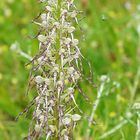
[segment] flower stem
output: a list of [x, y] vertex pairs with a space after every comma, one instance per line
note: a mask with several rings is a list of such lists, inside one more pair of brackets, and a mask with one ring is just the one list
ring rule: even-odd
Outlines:
[[[59, 120], [60, 122], [59, 113], [60, 112], [59, 109], [60, 104], [59, 106], [60, 102], [60, 94], [56, 92], [58, 91], [56, 89], [55, 99], [56, 97], [55, 110], [55, 114], [54, 114], [56, 119], [55, 124], [57, 128], [56, 136], [55, 136], [54, 140], [59, 140], [60, 139], [59, 135], [60, 137], [60, 125]], [[58, 51], [57, 52], [59, 52], [59, 50], [61, 46], [60, 42], [61, 36], [60, 28], [58, 28], [57, 31], [57, 37], [56, 44], [56, 48]], [[57, 19], [60, 25], [61, 8], [61, 0], [58, 0], [57, 9]], [[57, 56], [55, 57], [58, 57], [57, 60], [58, 66], [59, 64], [59, 70], [61, 67], [61, 61], [59, 57], [59, 54], [57, 53]]]

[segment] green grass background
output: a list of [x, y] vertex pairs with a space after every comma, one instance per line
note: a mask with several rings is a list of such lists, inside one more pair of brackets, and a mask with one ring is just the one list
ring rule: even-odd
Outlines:
[[[94, 83], [96, 84], [97, 88], [94, 88], [86, 82], [81, 83], [81, 87], [93, 103], [95, 101], [97, 92], [98, 87], [100, 83], [99, 78], [103, 73], [109, 76], [111, 80], [110, 85], [107, 84], [106, 91], [110, 91], [108, 95], [103, 97], [96, 112], [95, 120], [97, 124], [92, 126], [91, 140], [98, 140], [101, 135], [118, 124], [127, 111], [131, 111], [131, 105], [135, 102], [140, 100], [140, 85], [139, 81], [140, 77], [138, 73], [140, 70], [140, 0], [89, 0], [87, 5], [83, 5], [81, 0], [76, 1], [78, 7], [85, 12], [79, 23], [82, 28], [82, 33], [77, 34], [77, 38], [81, 38], [80, 45], [82, 53], [91, 63], [93, 69], [94, 79]], [[15, 121], [15, 117], [22, 111], [33, 97], [31, 92], [27, 98], [25, 95], [27, 85], [29, 68], [24, 67], [28, 60], [10, 50], [11, 44], [18, 42], [20, 45], [22, 50], [30, 55], [34, 55], [38, 49], [38, 43], [36, 39], [30, 39], [26, 36], [35, 36], [37, 32], [37, 26], [33, 25], [31, 21], [38, 14], [42, 7], [38, 4], [37, 0], [1, 0], [0, 3], [0, 140], [20, 140], [27, 135], [29, 122], [31, 118], [29, 114], [28, 118], [22, 117], [17, 121]], [[134, 140], [136, 131], [136, 116], [135, 114], [131, 121], [110, 136], [103, 140]], [[76, 131], [75, 138], [77, 140], [85, 140], [85, 133], [88, 127], [88, 122], [86, 119], [82, 119], [75, 131]], [[86, 115], [90, 115], [91, 111], [91, 106], [81, 97], [77, 95], [77, 102]], [[116, 80], [120, 86], [116, 89], [112, 89], [111, 84]], [[89, 69], [85, 62], [84, 66], [85, 74], [89, 75]], [[132, 94], [136, 84], [137, 83], [134, 99], [132, 101]]]

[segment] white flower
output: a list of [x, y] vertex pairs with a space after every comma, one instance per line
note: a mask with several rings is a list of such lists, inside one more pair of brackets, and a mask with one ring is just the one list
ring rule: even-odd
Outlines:
[[58, 87], [63, 87], [63, 82], [62, 81], [58, 81], [57, 84]]
[[61, 135], [65, 135], [67, 133], [67, 129], [63, 129], [61, 132]]
[[41, 110], [36, 110], [35, 115], [37, 117], [39, 117], [42, 112]]
[[44, 56], [42, 56], [37, 59], [40, 64], [45, 58], [44, 57]]
[[77, 12], [76, 11], [72, 11], [74, 12], [71, 12], [70, 16], [73, 18], [75, 18], [77, 16]]
[[53, 100], [50, 100], [49, 102], [51, 106], [54, 106], [55, 104]]
[[72, 94], [74, 91], [73, 87], [69, 87], [67, 90], [68, 95], [69, 94]]
[[40, 2], [46, 2], [46, 0], [40, 0]]
[[37, 124], [35, 126], [35, 131], [38, 132], [41, 130], [41, 126]]
[[43, 21], [46, 20], [47, 16], [46, 13], [42, 13], [44, 14], [41, 14], [41, 18]]
[[70, 25], [70, 23], [65, 21], [63, 25], [64, 30], [66, 28], [67, 29]]
[[46, 0], [48, 1], [48, 5], [52, 6], [56, 5], [56, 0]]
[[65, 49], [61, 48], [59, 52], [59, 55], [61, 55], [65, 53], [66, 52]]
[[72, 57], [76, 59], [78, 59], [80, 54], [80, 52], [78, 50]]
[[56, 126], [54, 125], [49, 125], [49, 127], [52, 133], [54, 133], [56, 130]]
[[65, 8], [61, 13], [62, 15], [66, 15], [68, 12]]
[[42, 21], [42, 24], [40, 24], [44, 27], [47, 27], [48, 24], [47, 21]]
[[68, 70], [68, 74], [70, 74], [70, 75], [74, 73], [75, 69], [73, 67], [69, 67]]
[[62, 122], [64, 125], [69, 125], [71, 123], [71, 119], [67, 117], [63, 119]]
[[53, 26], [54, 25], [57, 29], [58, 28], [60, 27], [60, 23], [58, 22], [54, 22]]
[[64, 139], [67, 140], [69, 140], [69, 137], [66, 135], [64, 135]]
[[44, 98], [42, 97], [41, 96], [38, 100], [39, 105], [40, 104], [43, 104], [44, 102]]
[[75, 31], [75, 27], [72, 26], [68, 28], [68, 33], [71, 33]]
[[49, 78], [45, 78], [44, 80], [46, 85], [50, 85], [51, 84], [51, 80]]
[[44, 123], [45, 117], [44, 115], [40, 115], [39, 119], [42, 123], [43, 121]]
[[103, 75], [100, 77], [100, 81], [105, 82], [105, 81], [108, 82], [110, 81], [110, 79], [107, 75]]
[[81, 116], [77, 114], [75, 114], [71, 116], [72, 120], [75, 121], [79, 121], [81, 118]]
[[80, 77], [80, 74], [76, 71], [74, 74], [74, 78], [77, 79], [81, 78]]
[[59, 71], [59, 67], [57, 66], [55, 66], [52, 70], [53, 73], [56, 72], [58, 73]]
[[52, 11], [52, 8], [50, 6], [46, 6], [46, 10], [50, 12]]
[[36, 76], [35, 78], [35, 82], [39, 84], [43, 83], [44, 82], [44, 78], [40, 76]]
[[67, 45], [70, 44], [71, 40], [70, 38], [66, 38], [65, 41], [66, 46]]
[[135, 104], [131, 107], [133, 108], [131, 109], [140, 110], [140, 103], [138, 102], [134, 103]]
[[79, 44], [79, 40], [77, 39], [73, 39], [72, 42], [73, 46], [77, 46]]
[[38, 40], [43, 43], [44, 42], [47, 40], [46, 36], [42, 35], [38, 35]]
[[14, 51], [20, 52], [20, 48], [18, 43], [16, 42], [14, 43], [10, 46], [10, 48], [13, 52]]

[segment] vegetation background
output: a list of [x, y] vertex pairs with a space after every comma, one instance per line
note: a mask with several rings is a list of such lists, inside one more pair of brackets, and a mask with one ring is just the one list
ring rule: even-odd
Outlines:
[[[91, 63], [93, 69], [95, 88], [86, 82], [81, 83], [80, 86], [93, 103], [96, 99], [97, 91], [100, 84], [99, 77], [104, 74], [109, 76], [111, 81], [107, 84], [103, 94], [106, 95], [101, 98], [100, 103], [96, 111], [95, 120], [97, 125], [92, 125], [91, 140], [97, 140], [106, 132], [113, 129], [116, 125], [120, 124], [122, 119], [126, 119], [127, 121], [123, 127], [103, 139], [106, 140], [134, 140], [136, 132], [136, 122], [137, 116], [131, 108], [134, 102], [140, 101], [140, 22], [140, 0], [76, 0], [77, 6], [85, 12], [79, 23], [82, 28], [82, 33], [77, 34], [77, 38], [82, 37], [80, 43], [81, 50], [84, 55]], [[24, 52], [32, 56], [35, 54], [38, 49], [38, 43], [36, 39], [30, 39], [29, 36], [35, 36], [37, 32], [37, 26], [31, 23], [33, 18], [41, 11], [41, 7], [36, 0], [0, 0], [0, 140], [20, 140], [24, 138], [28, 131], [28, 127], [31, 117], [29, 112], [27, 119], [24, 115], [17, 121], [15, 121], [15, 117], [25, 108], [34, 95], [31, 92], [27, 98], [25, 95], [30, 67], [24, 67], [28, 60], [15, 52], [11, 51], [10, 46], [16, 42]], [[75, 136], [76, 140], [84, 140], [85, 134], [88, 127], [88, 121], [83, 118], [76, 129], [76, 133]], [[91, 115], [92, 108], [83, 98], [78, 95], [76, 97], [78, 103], [81, 108], [87, 115]], [[85, 74], [88, 75], [89, 71], [88, 65], [84, 65]], [[133, 115], [131, 119], [127, 118], [130, 113]]]

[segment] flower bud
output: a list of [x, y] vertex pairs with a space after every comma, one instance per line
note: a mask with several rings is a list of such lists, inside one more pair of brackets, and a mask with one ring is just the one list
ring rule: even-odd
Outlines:
[[46, 36], [42, 35], [39, 35], [38, 38], [39, 41], [43, 43], [47, 40]]
[[36, 76], [35, 78], [35, 82], [38, 84], [40, 84], [44, 82], [44, 78], [40, 76]]

